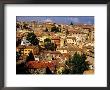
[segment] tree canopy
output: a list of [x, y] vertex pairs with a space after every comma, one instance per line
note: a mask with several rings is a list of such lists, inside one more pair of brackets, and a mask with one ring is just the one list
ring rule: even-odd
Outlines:
[[51, 39], [47, 38], [45, 39], [44, 40], [44, 45], [46, 50], [51, 50], [52, 51], [56, 50], [57, 45], [51, 42]]
[[19, 59], [21, 55], [21, 51], [19, 51], [17, 52], [16, 50], [16, 60], [20, 60]]
[[44, 43], [51, 43], [51, 39], [47, 38], [45, 40], [44, 38]]
[[21, 43], [21, 39], [17, 39], [16, 42], [16, 47], [18, 47]]
[[48, 29], [46, 27], [45, 32], [48, 32]]
[[52, 43], [46, 43], [45, 45], [45, 49], [48, 50], [55, 51], [56, 49], [56, 44]]
[[28, 62], [29, 61], [34, 61], [35, 59], [33, 54], [32, 51], [31, 51], [27, 57], [26, 61]]
[[47, 67], [46, 70], [46, 74], [52, 74], [52, 73], [49, 67]]
[[70, 24], [71, 25], [73, 25], [72, 21]]
[[18, 23], [16, 23], [16, 28], [20, 28], [21, 25]]
[[59, 28], [55, 26], [51, 28], [51, 32], [56, 32], [54, 33], [59, 32], [60, 32]]
[[16, 65], [16, 74], [30, 74], [25, 64], [26, 63], [23, 63]]
[[69, 60], [66, 62], [66, 64], [69, 68], [68, 69], [66, 68], [64, 72], [64, 73], [68, 73], [67, 72], [71, 74], [84, 74], [82, 73], [86, 70], [88, 70], [89, 66], [87, 62], [85, 61], [86, 59], [86, 55], [84, 54], [80, 55], [77, 53], [75, 53], [73, 57]]
[[29, 29], [28, 26], [29, 25], [25, 23], [23, 26], [23, 29]]
[[39, 41], [34, 33], [28, 33], [27, 38], [27, 39], [30, 43], [34, 45], [38, 45], [39, 43]]

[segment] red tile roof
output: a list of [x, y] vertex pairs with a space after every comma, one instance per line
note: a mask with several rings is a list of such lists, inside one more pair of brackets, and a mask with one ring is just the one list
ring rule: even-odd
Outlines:
[[52, 40], [60, 40], [60, 37], [54, 36], [52, 36]]
[[82, 34], [86, 34], [86, 33], [79, 31], [71, 31], [73, 30], [69, 31], [69, 33], [75, 33]]
[[51, 61], [43, 60], [41, 61], [30, 61], [27, 63], [27, 67], [30, 68], [43, 68], [50, 67], [48, 68], [55, 67], [56, 63], [56, 60]]

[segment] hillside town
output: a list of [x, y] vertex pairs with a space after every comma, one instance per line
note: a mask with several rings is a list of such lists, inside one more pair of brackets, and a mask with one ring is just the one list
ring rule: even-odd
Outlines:
[[72, 22], [69, 24], [60, 24], [56, 23], [51, 20], [47, 19], [42, 22], [32, 21], [16, 21], [16, 74], [36, 74], [34, 75], [41, 74], [94, 74], [94, 29], [94, 24], [80, 24], [82, 23], [77, 24]]

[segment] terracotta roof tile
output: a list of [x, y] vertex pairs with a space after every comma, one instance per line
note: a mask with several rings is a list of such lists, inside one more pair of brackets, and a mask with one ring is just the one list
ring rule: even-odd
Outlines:
[[55, 60], [53, 61], [48, 61], [44, 60], [42, 61], [29, 61], [27, 64], [28, 68], [44, 68], [49, 67], [50, 68], [55, 66], [56, 65], [56, 61]]

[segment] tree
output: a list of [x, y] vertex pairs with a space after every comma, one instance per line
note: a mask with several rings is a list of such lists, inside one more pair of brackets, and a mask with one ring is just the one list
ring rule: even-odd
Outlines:
[[51, 42], [51, 39], [47, 38], [45, 39], [44, 40], [44, 45], [46, 50], [52, 50], [52, 51], [56, 50], [57, 45]]
[[69, 74], [70, 72], [71, 71], [67, 68], [65, 68], [62, 73], [63, 74]]
[[52, 43], [45, 43], [45, 45], [44, 45], [46, 50], [48, 50], [55, 51], [56, 49], [56, 44]]
[[44, 43], [51, 43], [51, 39], [47, 38], [45, 40], [44, 38]]
[[45, 32], [48, 32], [48, 29], [46, 27]]
[[84, 54], [80, 56], [79, 54], [75, 53], [72, 59], [73, 68], [72, 69], [72, 73], [75, 74], [83, 74], [84, 71], [88, 69], [88, 65], [86, 61], [85, 62], [86, 58], [86, 55]]
[[25, 63], [21, 63], [21, 64], [16, 65], [16, 74], [30, 74], [27, 67], [26, 67]]
[[57, 46], [58, 45], [54, 44], [54, 50], [56, 51]]
[[16, 28], [20, 28], [20, 24], [18, 23], [16, 23]]
[[20, 46], [18, 45], [21, 44], [21, 39], [17, 39], [16, 42], [16, 47]]
[[54, 25], [51, 29], [51, 32], [56, 32], [54, 33], [59, 32], [60, 32], [59, 28], [55, 26]]
[[25, 23], [23, 26], [24, 29], [28, 29], [28, 24]]
[[85, 61], [87, 58], [85, 54], [84, 53], [81, 55], [82, 61]]
[[48, 66], [46, 69], [46, 74], [52, 74], [51, 70], [50, 70]]
[[16, 60], [19, 60], [20, 55], [21, 56], [19, 52], [16, 52]]
[[67, 73], [74, 74], [84, 74], [82, 73], [86, 70], [88, 70], [89, 66], [89, 64], [85, 61], [86, 59], [86, 55], [84, 54], [80, 55], [77, 53], [75, 53], [74, 56], [67, 61], [65, 62], [67, 63], [65, 63], [68, 68], [65, 68], [65, 71], [62, 73], [67, 74]]
[[70, 24], [71, 25], [73, 25], [72, 21]]
[[35, 61], [34, 54], [33, 56], [32, 50], [27, 57], [26, 61], [28, 62], [29, 61]]
[[52, 43], [51, 42], [51, 47], [49, 48], [53, 51], [56, 50], [56, 44]]
[[70, 70], [72, 63], [71, 58], [68, 58], [70, 59], [66, 61], [65, 64], [65, 68], [63, 72], [63, 74], [70, 74], [71, 72], [71, 68]]
[[16, 52], [16, 60], [19, 60], [20, 57], [22, 53], [21, 54], [21, 50], [17, 51]]
[[39, 41], [34, 33], [28, 33], [27, 38], [27, 39], [30, 43], [34, 45], [38, 45], [39, 43]]

